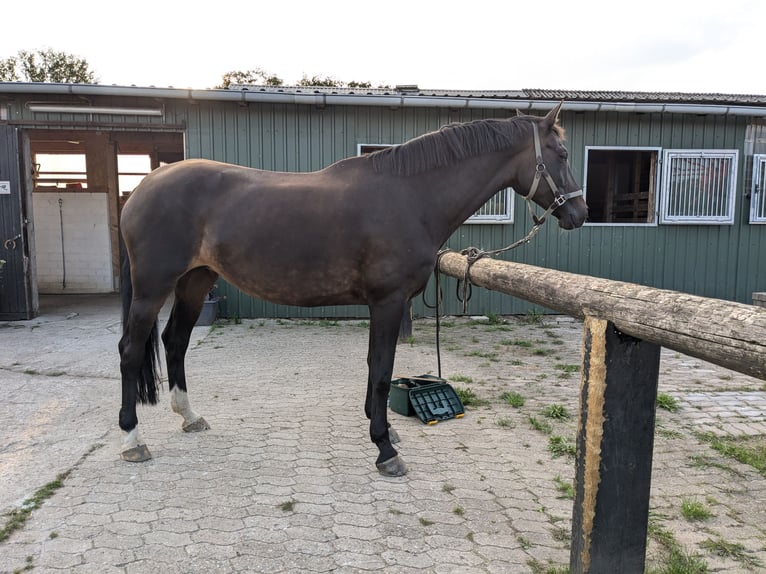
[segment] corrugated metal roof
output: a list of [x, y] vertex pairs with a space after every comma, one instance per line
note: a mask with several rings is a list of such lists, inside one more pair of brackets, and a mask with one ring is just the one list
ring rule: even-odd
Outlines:
[[414, 86], [399, 86], [391, 88], [353, 88], [294, 86], [278, 86], [238, 85], [231, 86], [230, 90], [242, 90], [266, 93], [305, 94], [364, 95], [399, 95], [431, 97], [525, 100], [555, 100], [598, 102], [684, 103], [705, 104], [737, 104], [766, 105], [766, 95], [729, 94], [717, 93], [653, 92], [550, 89], [490, 90], [451, 89], [431, 89]]
[[536, 89], [525, 89], [524, 91], [530, 99], [557, 99], [602, 102], [615, 102], [619, 101], [663, 103], [732, 104], [766, 104], [766, 95], [753, 95], [710, 93], [654, 92], [600, 91], [566, 90]]

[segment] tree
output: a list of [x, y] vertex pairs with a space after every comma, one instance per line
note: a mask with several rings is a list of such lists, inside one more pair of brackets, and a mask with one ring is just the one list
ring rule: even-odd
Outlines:
[[335, 79], [329, 76], [320, 76], [316, 75], [310, 78], [309, 78], [304, 74], [298, 85], [304, 87], [309, 87], [313, 86], [317, 87], [362, 88], [360, 89], [371, 88], [372, 84], [369, 82], [356, 82], [358, 81], [345, 82]]
[[48, 49], [34, 51], [20, 50], [17, 55], [4, 59], [0, 59], [0, 81], [18, 81], [64, 83], [97, 83], [95, 73], [91, 70], [87, 61], [77, 56]]
[[[255, 68], [247, 71], [234, 71], [228, 72], [222, 76], [222, 83], [215, 88], [222, 89], [227, 89], [232, 85], [243, 85], [254, 84], [270, 86], [284, 86], [284, 80], [273, 74], [267, 72], [260, 68]], [[329, 76], [315, 75], [309, 78], [305, 73], [300, 81], [295, 85], [303, 87], [329, 87], [365, 89], [372, 88], [371, 82], [361, 82], [355, 81], [345, 82]], [[388, 88], [388, 86], [381, 85], [380, 88]]]
[[247, 71], [233, 71], [225, 73], [222, 77], [222, 83], [215, 88], [223, 89], [227, 89], [232, 85], [263, 84], [269, 86], [281, 86], [285, 83], [281, 78], [260, 68], [255, 68]]
[[307, 87], [343, 87], [343, 82], [335, 79], [329, 76], [320, 76], [316, 75], [310, 78], [309, 78], [304, 74], [302, 78], [298, 83], [298, 86]]

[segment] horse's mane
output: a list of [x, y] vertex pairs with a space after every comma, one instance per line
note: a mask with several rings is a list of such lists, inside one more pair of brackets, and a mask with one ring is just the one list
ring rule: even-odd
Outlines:
[[[384, 149], [368, 155], [376, 172], [385, 172], [400, 175], [411, 175], [451, 164], [470, 157], [507, 149], [531, 133], [532, 121], [539, 121], [541, 118], [530, 116], [518, 116], [507, 120], [488, 119], [462, 123], [449, 124], [436, 131], [425, 134], [400, 145]], [[557, 126], [558, 134], [563, 137], [563, 131]]]

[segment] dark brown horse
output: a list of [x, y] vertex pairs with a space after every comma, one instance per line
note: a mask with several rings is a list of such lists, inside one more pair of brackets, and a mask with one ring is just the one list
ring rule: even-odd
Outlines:
[[386, 411], [399, 326], [408, 301], [423, 290], [434, 268], [439, 248], [460, 225], [500, 189], [511, 186], [555, 216], [563, 229], [575, 229], [584, 223], [588, 210], [568, 165], [562, 129], [556, 124], [560, 105], [543, 117], [521, 116], [505, 120], [482, 120], [449, 126], [368, 156], [345, 159], [314, 173], [278, 173], [203, 160], [188, 160], [155, 170], [134, 190], [121, 215], [121, 233], [127, 253], [123, 266], [123, 336], [120, 341], [122, 396], [119, 424], [124, 433], [123, 459], [142, 462], [151, 456], [137, 429], [136, 402], [157, 403], [157, 315], [169, 294], [175, 293], [175, 301], [162, 338], [165, 347], [172, 409], [183, 417], [183, 430], [192, 431], [210, 428], [189, 406], [184, 361], [190, 335], [208, 291], [219, 276], [250, 295], [276, 303], [303, 306], [366, 304], [370, 309], [369, 370], [365, 412], [370, 421], [370, 437], [380, 450], [376, 464], [382, 475], [403, 476], [407, 468], [391, 444]]

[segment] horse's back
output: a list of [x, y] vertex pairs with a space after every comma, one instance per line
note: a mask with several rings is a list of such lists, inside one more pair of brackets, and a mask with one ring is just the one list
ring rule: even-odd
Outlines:
[[[403, 279], [392, 277], [392, 267], [401, 268], [404, 274], [411, 264], [429, 273], [431, 245], [421, 224], [405, 225], [403, 221], [416, 217], [411, 204], [394, 200], [404, 192], [395, 188], [386, 192], [370, 181], [366, 162], [344, 162], [316, 172], [302, 173], [271, 172], [205, 160], [188, 160], [159, 169], [147, 176], [128, 201], [122, 215], [123, 234], [130, 253], [145, 261], [162, 261], [168, 269], [167, 275], [178, 277], [193, 267], [207, 266], [245, 292], [273, 302], [306, 306], [366, 302], [370, 283], [394, 290]], [[407, 253], [408, 261], [391, 262], [392, 253]]]

